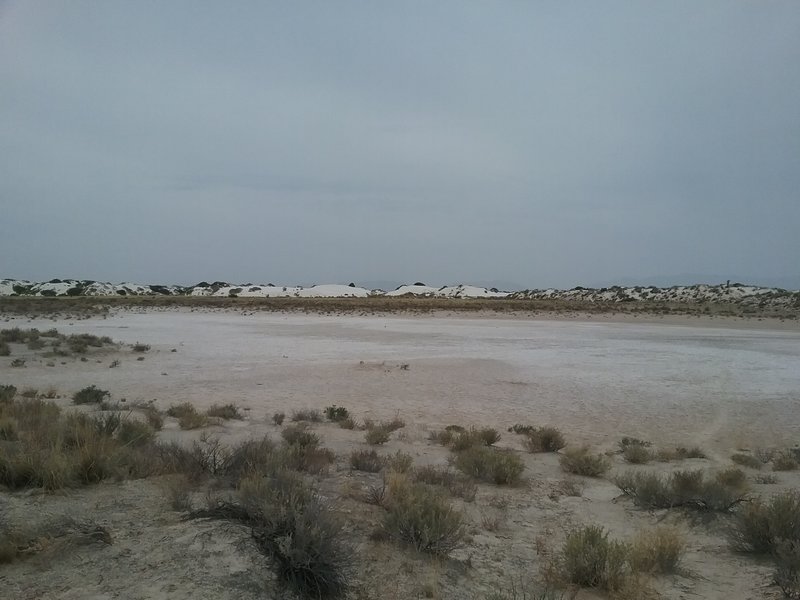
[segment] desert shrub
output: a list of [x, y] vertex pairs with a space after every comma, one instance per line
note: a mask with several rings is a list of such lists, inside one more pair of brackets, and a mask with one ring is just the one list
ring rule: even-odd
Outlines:
[[235, 404], [229, 403], [228, 404], [222, 405], [213, 404], [207, 409], [206, 414], [209, 417], [214, 417], [229, 420], [235, 419], [240, 420], [244, 418], [238, 408]]
[[477, 479], [501, 485], [517, 484], [524, 469], [524, 464], [519, 456], [513, 452], [496, 450], [484, 447], [476, 446], [458, 453], [455, 458], [454, 465], [462, 472]]
[[276, 453], [274, 443], [265, 436], [257, 440], [247, 440], [232, 448], [228, 454], [225, 466], [225, 475], [235, 481], [239, 481], [244, 476], [268, 475], [276, 471], [282, 463], [281, 457]]
[[667, 574], [676, 572], [685, 548], [685, 538], [676, 528], [667, 526], [660, 526], [653, 529], [641, 531], [636, 535], [630, 547], [630, 554], [629, 561], [632, 568], [636, 571]]
[[208, 509], [191, 513], [189, 518], [219, 518], [240, 521], [248, 525], [259, 550], [269, 557], [280, 582], [293, 590], [301, 597], [323, 599], [341, 597], [347, 592], [349, 573], [352, 568], [352, 551], [341, 542], [341, 524], [317, 495], [289, 473], [283, 472], [266, 477], [243, 480], [240, 487], [241, 504], [222, 502]]
[[291, 425], [293, 426], [288, 426], [282, 430], [281, 434], [285, 442], [289, 445], [293, 445], [305, 447], [317, 447], [321, 441], [319, 436], [301, 425]]
[[382, 524], [383, 529], [390, 538], [410, 545], [419, 551], [440, 555], [446, 555], [459, 546], [465, 531], [463, 514], [451, 505], [447, 499], [433, 489], [417, 484], [413, 484], [402, 478], [395, 478], [390, 481], [388, 502], [386, 502], [387, 511]]
[[773, 579], [774, 583], [781, 589], [785, 598], [796, 599], [800, 598], [800, 542], [796, 541], [783, 540], [778, 546], [775, 552], [774, 559], [776, 566]]
[[568, 582], [584, 587], [598, 588], [609, 591], [614, 591], [622, 587], [628, 572], [627, 563], [629, 549], [626, 544], [608, 539], [608, 533], [600, 526], [586, 526], [568, 534], [561, 552], [563, 575]]
[[4, 341], [0, 341], [0, 357], [3, 357], [10, 356], [11, 352], [10, 347], [7, 342]]
[[18, 358], [11, 361], [10, 366], [13, 368], [23, 368], [25, 365], [26, 361], [23, 359]]
[[172, 417], [177, 419], [181, 429], [185, 429], [190, 430], [205, 427], [208, 423], [208, 419], [206, 415], [199, 413], [194, 405], [189, 402], [176, 404], [169, 407], [166, 412], [168, 416]]
[[792, 453], [788, 452], [784, 452], [776, 455], [773, 459], [772, 463], [774, 471], [790, 471], [797, 470], [800, 464]]
[[117, 437], [120, 442], [126, 445], [139, 446], [150, 443], [155, 437], [155, 430], [148, 424], [135, 419], [125, 419], [119, 425], [117, 431]]
[[719, 482], [726, 486], [733, 488], [740, 489], [747, 487], [747, 478], [745, 472], [736, 467], [731, 467], [717, 473], [716, 478]]
[[760, 469], [762, 464], [759, 459], [749, 454], [739, 453], [735, 453], [730, 457], [733, 462], [739, 465], [754, 469]]
[[397, 451], [394, 455], [391, 455], [386, 458], [388, 468], [393, 471], [399, 473], [406, 473], [410, 472], [413, 466], [413, 457], [410, 455], [401, 451]]
[[562, 433], [555, 427], [546, 426], [538, 428], [530, 428], [526, 434], [526, 438], [523, 443], [524, 447], [530, 452], [534, 453], [547, 452], [557, 452], [565, 447], [566, 443]]
[[74, 394], [72, 399], [74, 404], [100, 404], [108, 397], [110, 397], [110, 392], [98, 388], [94, 385], [92, 385], [82, 389]]
[[374, 426], [365, 432], [365, 442], [371, 445], [380, 445], [386, 443], [390, 438], [390, 434], [389, 430], [381, 426]]
[[350, 456], [350, 462], [351, 468], [355, 470], [373, 473], [378, 472], [384, 467], [385, 461], [382, 457], [379, 456], [375, 450], [354, 450]]
[[38, 395], [38, 390], [34, 388], [29, 387], [24, 389], [23, 390], [20, 394], [23, 398], [32, 399], [32, 398], [36, 398]]
[[623, 437], [618, 444], [620, 452], [624, 453], [627, 449], [631, 447], [638, 446], [644, 448], [649, 448], [653, 445], [650, 441], [642, 440], [637, 438], [631, 437]]
[[163, 428], [164, 420], [163, 416], [157, 408], [151, 404], [144, 404], [137, 407], [143, 414], [148, 425], [155, 431], [159, 431]]
[[781, 539], [800, 543], [800, 491], [790, 490], [774, 496], [768, 501], [757, 499], [744, 505], [736, 512], [730, 531], [730, 538], [733, 548], [738, 551], [759, 554], [774, 553]]
[[272, 419], [275, 425], [280, 426], [282, 425], [285, 419], [285, 413], [281, 412], [276, 412], [275, 414], [274, 412]]
[[778, 482], [778, 478], [773, 474], [767, 473], [765, 474], [760, 474], [755, 477], [755, 482], [758, 484], [767, 485], [771, 484], [775, 484]]
[[452, 424], [445, 427], [445, 431], [453, 433], [462, 433], [466, 432], [466, 427], [465, 429], [462, 425]]
[[136, 343], [132, 345], [132, 351], [138, 353], [142, 353], [147, 352], [151, 349], [150, 345], [145, 344], [137, 342]]
[[456, 437], [455, 433], [449, 430], [445, 429], [446, 430], [434, 430], [429, 433], [428, 439], [433, 442], [439, 444], [443, 446], [449, 446], [452, 442], [452, 440]]
[[4, 329], [0, 330], [0, 341], [6, 342], [21, 343], [25, 342], [27, 338], [27, 332], [16, 327], [14, 328]]
[[690, 448], [682, 447], [677, 447], [675, 451], [679, 459], [703, 459], [707, 458], [707, 454], [700, 448], [696, 446]]
[[536, 428], [531, 425], [526, 425], [519, 423], [517, 423], [507, 429], [509, 430], [507, 431], [523, 435], [528, 435], [533, 432]]
[[45, 347], [45, 341], [38, 339], [30, 339], [27, 343], [27, 348], [31, 350], [40, 350]]
[[746, 499], [746, 490], [737, 482], [732, 487], [718, 478], [706, 479], [702, 470], [695, 471], [677, 471], [663, 477], [655, 473], [625, 473], [614, 478], [614, 482], [624, 494], [632, 498], [636, 505], [645, 508], [662, 508], [685, 507], [708, 511], [727, 512]]
[[610, 468], [610, 462], [607, 457], [601, 454], [590, 454], [588, 447], [567, 449], [559, 458], [561, 468], [566, 472], [584, 476], [599, 477], [606, 473]]
[[338, 421], [340, 428], [350, 430], [356, 429], [357, 425], [356, 421], [352, 417], [348, 417]]
[[304, 409], [302, 410], [298, 410], [293, 412], [291, 416], [291, 420], [295, 422], [299, 422], [303, 421], [310, 422], [319, 422], [323, 421], [321, 411], [314, 409]]
[[0, 440], [7, 441], [14, 441], [18, 439], [18, 429], [16, 420], [12, 418], [0, 417]]
[[192, 506], [191, 500], [192, 484], [191, 480], [183, 474], [179, 474], [170, 477], [163, 482], [163, 490], [171, 508], [176, 511], [187, 512], [191, 510]]
[[327, 419], [333, 422], [340, 422], [350, 417], [349, 412], [347, 408], [334, 405], [332, 405], [325, 408], [325, 415]]
[[477, 433], [480, 439], [484, 446], [491, 446], [501, 439], [501, 435], [496, 429], [490, 428], [482, 428], [477, 431]]
[[624, 460], [629, 463], [634, 464], [646, 464], [652, 459], [652, 453], [649, 449], [642, 445], [630, 445], [625, 448], [622, 454]]
[[379, 426], [385, 429], [389, 432], [393, 432], [406, 426], [406, 422], [397, 415], [388, 421], [381, 421]]
[[431, 485], [441, 486], [447, 490], [451, 496], [462, 498], [465, 502], [473, 502], [477, 491], [477, 486], [471, 478], [462, 474], [456, 473], [444, 467], [439, 467], [430, 465], [426, 465], [413, 470], [412, 475], [414, 481]]
[[320, 439], [317, 435], [301, 426], [285, 427], [281, 433], [286, 443], [286, 447], [283, 452], [282, 456], [287, 468], [310, 473], [320, 473], [326, 470], [328, 466], [334, 462], [336, 456], [328, 449], [319, 447]]
[[11, 402], [14, 398], [18, 389], [12, 385], [0, 385], [0, 403], [4, 403]]

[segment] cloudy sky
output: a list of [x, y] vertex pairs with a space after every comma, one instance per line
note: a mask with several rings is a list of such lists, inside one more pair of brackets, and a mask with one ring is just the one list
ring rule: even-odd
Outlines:
[[187, 283], [211, 279], [284, 283], [371, 281], [512, 282], [527, 287], [588, 285], [624, 279], [708, 273], [718, 277], [797, 278], [800, 267], [800, 1], [545, 2], [367, 2], [0, 1], [0, 276], [31, 279], [74, 278]]

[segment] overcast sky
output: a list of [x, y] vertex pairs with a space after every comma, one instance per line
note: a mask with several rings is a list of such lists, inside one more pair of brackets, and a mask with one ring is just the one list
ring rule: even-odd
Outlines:
[[690, 273], [767, 278], [800, 276], [800, 5], [799, 1], [539, 2], [396, 2], [0, 1], [0, 276], [39, 280], [68, 277], [120, 281], [193, 283], [202, 280], [295, 283], [367, 281], [514, 282], [526, 287], [562, 286]]

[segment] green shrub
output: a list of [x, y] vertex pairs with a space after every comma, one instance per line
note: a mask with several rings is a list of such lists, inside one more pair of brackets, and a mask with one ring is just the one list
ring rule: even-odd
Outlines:
[[480, 480], [502, 485], [509, 485], [517, 483], [524, 469], [524, 464], [519, 456], [513, 452], [496, 450], [487, 447], [475, 446], [458, 453], [455, 458], [454, 463], [457, 468], [464, 473]]
[[205, 414], [209, 417], [214, 417], [226, 420], [241, 420], [243, 417], [237, 406], [231, 402], [227, 404], [223, 405], [212, 404], [207, 410]]
[[600, 526], [587, 526], [568, 533], [562, 552], [563, 575], [568, 582], [584, 587], [597, 588], [614, 592], [622, 587], [628, 572], [627, 563], [629, 549], [626, 544], [608, 539], [608, 533]]
[[325, 408], [325, 414], [327, 419], [333, 422], [339, 422], [349, 418], [349, 411], [345, 407], [341, 407], [334, 405], [332, 405]]
[[410, 545], [419, 551], [440, 555], [446, 555], [459, 546], [464, 536], [465, 528], [463, 514], [452, 506], [448, 500], [434, 490], [418, 484], [410, 484], [404, 479], [395, 478], [390, 484], [387, 511], [383, 521], [383, 529], [389, 537]]
[[73, 403], [78, 405], [83, 404], [99, 404], [103, 402], [105, 398], [110, 397], [110, 392], [98, 388], [94, 385], [91, 385], [76, 392], [73, 396]]
[[379, 456], [375, 450], [354, 450], [350, 456], [350, 464], [352, 469], [360, 471], [373, 473], [378, 472], [383, 469], [385, 462], [383, 458]]
[[757, 458], [749, 454], [739, 453], [735, 453], [730, 457], [733, 462], [742, 466], [754, 469], [761, 469], [762, 462]]
[[745, 504], [736, 512], [730, 532], [731, 544], [736, 551], [760, 554], [775, 553], [781, 539], [800, 543], [800, 491], [791, 490], [773, 496], [769, 501], [757, 499]]
[[559, 458], [560, 465], [563, 471], [579, 475], [593, 477], [599, 477], [606, 473], [610, 468], [611, 464], [607, 457], [601, 454], [590, 454], [588, 447], [584, 447], [566, 450]]

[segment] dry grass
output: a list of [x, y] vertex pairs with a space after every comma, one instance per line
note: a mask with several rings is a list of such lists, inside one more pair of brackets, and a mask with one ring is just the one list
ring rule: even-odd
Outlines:
[[165, 413], [169, 416], [177, 419], [179, 424], [180, 428], [188, 430], [201, 428], [208, 425], [208, 417], [198, 412], [195, 406], [188, 402], [170, 406]]
[[290, 419], [294, 422], [313, 422], [317, 423], [323, 421], [322, 413], [316, 409], [301, 409], [293, 412]]
[[354, 450], [350, 456], [350, 467], [355, 470], [372, 473], [378, 472], [383, 469], [386, 462], [384, 458], [378, 455], [375, 450]]
[[627, 564], [629, 550], [626, 544], [609, 539], [608, 534], [601, 526], [587, 526], [573, 531], [568, 534], [561, 553], [561, 568], [564, 579], [570, 583], [583, 587], [597, 588], [611, 592], [622, 589], [629, 572]]
[[445, 467], [426, 465], [413, 470], [411, 476], [415, 482], [424, 483], [430, 485], [439, 486], [446, 489], [451, 496], [461, 498], [466, 502], [470, 502], [474, 501], [477, 490], [477, 486], [471, 478], [464, 475], [460, 475]]
[[742, 506], [736, 513], [730, 532], [731, 545], [736, 551], [758, 554], [771, 554], [775, 552], [781, 539], [800, 543], [800, 493], [795, 489], [775, 495], [767, 501], [756, 499]]
[[800, 466], [794, 454], [789, 452], [783, 452], [778, 454], [772, 459], [773, 471], [792, 471], [797, 470]]
[[386, 428], [382, 426], [374, 426], [366, 430], [365, 435], [365, 442], [371, 445], [380, 445], [389, 441], [390, 437], [390, 431]]
[[749, 468], [758, 470], [762, 467], [762, 462], [756, 457], [749, 454], [741, 453], [735, 453], [730, 457], [733, 462], [739, 465]]

